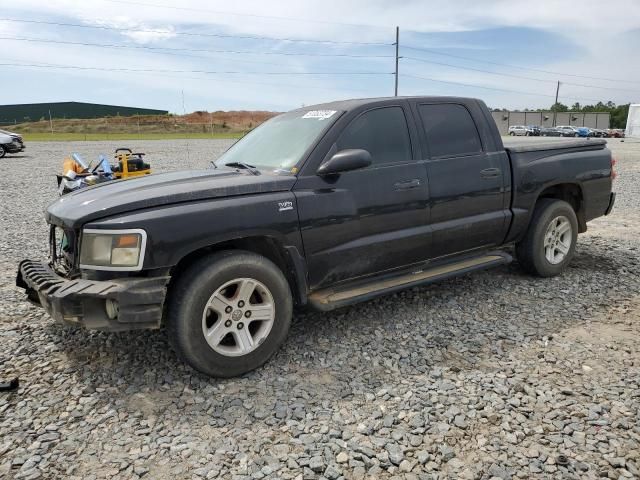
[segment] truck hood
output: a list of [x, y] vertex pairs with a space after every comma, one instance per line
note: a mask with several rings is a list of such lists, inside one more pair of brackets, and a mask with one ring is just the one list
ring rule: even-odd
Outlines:
[[246, 171], [223, 169], [212, 169], [208, 170], [185, 171], [157, 174], [131, 179], [108, 182], [67, 194], [50, 205], [46, 212], [46, 219], [48, 223], [75, 229], [90, 221], [129, 212], [183, 202], [196, 201], [250, 194], [267, 193], [290, 190], [295, 182], [297, 177], [267, 174], [253, 175]]

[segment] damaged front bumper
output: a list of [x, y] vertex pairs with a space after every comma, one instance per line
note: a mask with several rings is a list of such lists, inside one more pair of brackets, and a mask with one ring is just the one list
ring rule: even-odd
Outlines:
[[25, 289], [28, 298], [45, 309], [53, 319], [59, 322], [81, 326], [91, 329], [110, 331], [117, 331], [160, 328], [167, 285], [169, 277], [131, 277], [100, 281], [81, 279], [67, 279], [58, 275], [46, 263], [24, 259], [19, 266], [16, 283], [18, 287]]

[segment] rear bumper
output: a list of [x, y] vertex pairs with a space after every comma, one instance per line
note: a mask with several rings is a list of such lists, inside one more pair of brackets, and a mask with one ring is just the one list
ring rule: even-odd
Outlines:
[[609, 214], [612, 210], [614, 206], [616, 197], [616, 193], [615, 192], [611, 192], [608, 206], [604, 214], [605, 216]]
[[[57, 275], [46, 263], [23, 259], [19, 266], [16, 282], [17, 286], [24, 289], [29, 299], [44, 308], [55, 321], [98, 330], [117, 331], [160, 328], [167, 284], [170, 277], [138, 278], [122, 278], [105, 281], [78, 279], [70, 280]], [[118, 308], [111, 308], [108, 315], [106, 306], [107, 302]]]

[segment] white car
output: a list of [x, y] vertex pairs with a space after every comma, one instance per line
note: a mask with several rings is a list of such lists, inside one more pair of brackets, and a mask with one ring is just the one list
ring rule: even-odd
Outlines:
[[528, 134], [528, 130], [526, 126], [521, 125], [518, 125], [514, 126], [510, 126], [508, 130], [508, 134], [511, 136], [525, 136]]
[[0, 158], [4, 157], [8, 153], [18, 153], [24, 150], [25, 148], [22, 137], [18, 134], [3, 130], [0, 129]]

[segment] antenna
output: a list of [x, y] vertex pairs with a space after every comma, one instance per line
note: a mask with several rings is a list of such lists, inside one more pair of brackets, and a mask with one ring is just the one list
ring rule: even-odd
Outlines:
[[[188, 135], [185, 139], [185, 141], [187, 156], [188, 163], [190, 164], [190, 158], [189, 143], [188, 132], [184, 132]], [[182, 103], [183, 109], [183, 115], [186, 116], [186, 110], [185, 103], [184, 90], [181, 90]], [[185, 117], [185, 121], [186, 123], [186, 119]]]

